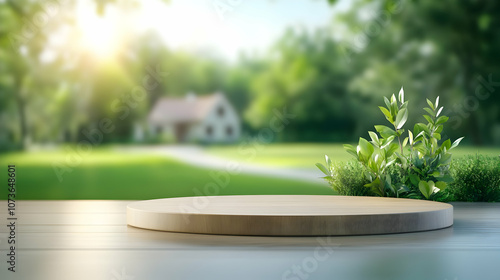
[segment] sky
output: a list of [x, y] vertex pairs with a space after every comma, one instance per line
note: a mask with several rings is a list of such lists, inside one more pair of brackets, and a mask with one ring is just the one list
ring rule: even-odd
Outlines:
[[329, 5], [327, 0], [173, 0], [166, 1], [156, 0], [139, 1], [122, 0], [106, 5], [102, 15], [97, 13], [96, 1], [80, 0], [69, 12], [69, 18], [74, 18], [75, 26], [63, 24], [56, 31], [52, 32], [49, 45], [40, 57], [47, 62], [54, 60], [58, 53], [68, 50], [73, 50], [79, 53], [90, 51], [101, 59], [111, 59], [123, 51], [127, 40], [137, 40], [138, 35], [148, 32], [155, 32], [169, 49], [201, 53], [208, 52], [235, 62], [241, 52], [254, 55], [264, 54], [285, 32], [289, 27], [313, 30], [330, 24], [336, 13], [349, 8], [349, 0], [341, 0], [334, 6]]
[[216, 53], [231, 60], [235, 59], [241, 51], [262, 53], [272, 45], [284, 32], [288, 26], [296, 27], [300, 26], [310, 29], [326, 25], [331, 21], [333, 14], [344, 6], [343, 1], [335, 7], [331, 7], [326, 0], [295, 0], [291, 1], [279, 0], [171, 0], [166, 4], [158, 0], [142, 1], [136, 27], [142, 31], [153, 30], [160, 34], [167, 46], [176, 49], [182, 48], [193, 51], [210, 49]]

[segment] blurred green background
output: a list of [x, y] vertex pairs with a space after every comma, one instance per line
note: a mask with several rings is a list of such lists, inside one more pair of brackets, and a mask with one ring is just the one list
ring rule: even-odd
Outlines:
[[[251, 163], [256, 165], [292, 168], [310, 168], [326, 154], [337, 160], [349, 159], [338, 143], [353, 142], [386, 120], [377, 107], [383, 104], [382, 97], [397, 93], [402, 85], [411, 106], [408, 126], [421, 121], [426, 98], [434, 100], [438, 95], [450, 119], [444, 131], [446, 138], [466, 137], [456, 156], [473, 153], [500, 155], [500, 42], [500, 3], [496, 1], [412, 1], [408, 0], [336, 1], [319, 0], [283, 1], [132, 1], [128, 0], [92, 1], [61, 0], [43, 1], [5, 1], [0, 2], [0, 163], [18, 165], [19, 197], [26, 199], [114, 199], [141, 199], [174, 196], [194, 195], [192, 187], [210, 181], [207, 168], [196, 167], [164, 155], [125, 155], [112, 147], [178, 144], [164, 139], [138, 139], [133, 136], [136, 126], [147, 127], [148, 114], [158, 99], [164, 97], [182, 97], [191, 91], [200, 96], [222, 91], [241, 117], [242, 137], [233, 144], [203, 146], [204, 154], [243, 161], [248, 157], [238, 148], [246, 143], [259, 140], [259, 133], [266, 129], [277, 110], [285, 110], [294, 116], [284, 128], [259, 145], [267, 147], [257, 149]], [[332, 193], [324, 183], [238, 174], [220, 194], [275, 193]], [[86, 152], [78, 151], [78, 143], [89, 140], [84, 131], [94, 130], [104, 118], [111, 120], [115, 127]], [[134, 91], [152, 71], [159, 72], [157, 86], [146, 91], [145, 99], [134, 100]], [[58, 180], [58, 163], [76, 155], [84, 159], [65, 174], [64, 180]], [[126, 117], [117, 107], [127, 107]]]

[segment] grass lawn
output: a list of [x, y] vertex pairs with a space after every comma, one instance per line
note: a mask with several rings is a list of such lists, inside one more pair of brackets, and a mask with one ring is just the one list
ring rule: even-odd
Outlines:
[[[223, 183], [214, 188], [217, 183], [216, 179], [210, 176], [210, 170], [190, 166], [161, 156], [121, 154], [115, 151], [98, 149], [83, 158], [82, 162], [76, 165], [62, 175], [62, 181], [59, 180], [52, 165], [55, 161], [63, 165], [72, 153], [60, 151], [0, 154], [0, 163], [6, 170], [0, 174], [1, 182], [7, 182], [7, 164], [16, 164], [17, 199], [143, 199], [147, 199], [214, 194], [225, 195], [270, 194], [335, 194], [326, 184], [320, 184], [284, 179], [241, 174], [230, 175], [228, 183], [224, 186], [225, 176], [219, 176]], [[3, 187], [1, 193], [1, 199], [7, 199], [7, 187]], [[212, 187], [207, 193], [205, 189], [209, 183]]]
[[[354, 158], [343, 149], [342, 144], [321, 144], [313, 143], [297, 144], [294, 143], [290, 144], [272, 144], [260, 147], [260, 150], [256, 149], [255, 155], [252, 159], [248, 153], [240, 152], [240, 146], [216, 146], [206, 148], [206, 151], [210, 154], [222, 157], [234, 159], [244, 163], [274, 166], [310, 168], [317, 168], [313, 165], [318, 162], [324, 163], [324, 155], [327, 154], [332, 160], [339, 161], [347, 161]], [[500, 148], [485, 147], [460, 146], [451, 151], [454, 157], [459, 157], [470, 154], [500, 155]]]

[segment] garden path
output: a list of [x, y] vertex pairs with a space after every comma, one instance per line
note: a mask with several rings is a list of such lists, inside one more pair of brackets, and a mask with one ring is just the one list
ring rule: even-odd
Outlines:
[[[120, 147], [119, 149], [123, 151], [130, 152], [151, 153], [166, 156], [188, 164], [209, 169], [224, 170], [228, 171], [237, 168], [237, 172], [251, 174], [300, 180], [316, 182], [323, 182], [322, 176], [325, 176], [318, 170], [313, 168], [309, 169], [299, 168], [289, 168], [259, 165], [253, 164], [251, 159], [245, 161], [218, 157], [210, 154], [204, 151], [203, 147], [194, 145], [167, 145], [163, 146], [144, 146], [129, 148], [131, 147]], [[258, 157], [258, 151], [255, 156]]]

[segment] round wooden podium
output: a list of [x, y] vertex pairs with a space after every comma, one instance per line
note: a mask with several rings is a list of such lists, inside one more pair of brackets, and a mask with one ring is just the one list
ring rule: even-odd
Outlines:
[[453, 206], [449, 204], [429, 201], [407, 199], [372, 197], [359, 197], [308, 195], [249, 195], [247, 196], [215, 196], [170, 198], [133, 202], [127, 206], [127, 221], [128, 225], [140, 228], [164, 231], [207, 234], [242, 235], [277, 236], [311, 236], [385, 234], [433, 230], [453, 226]]

